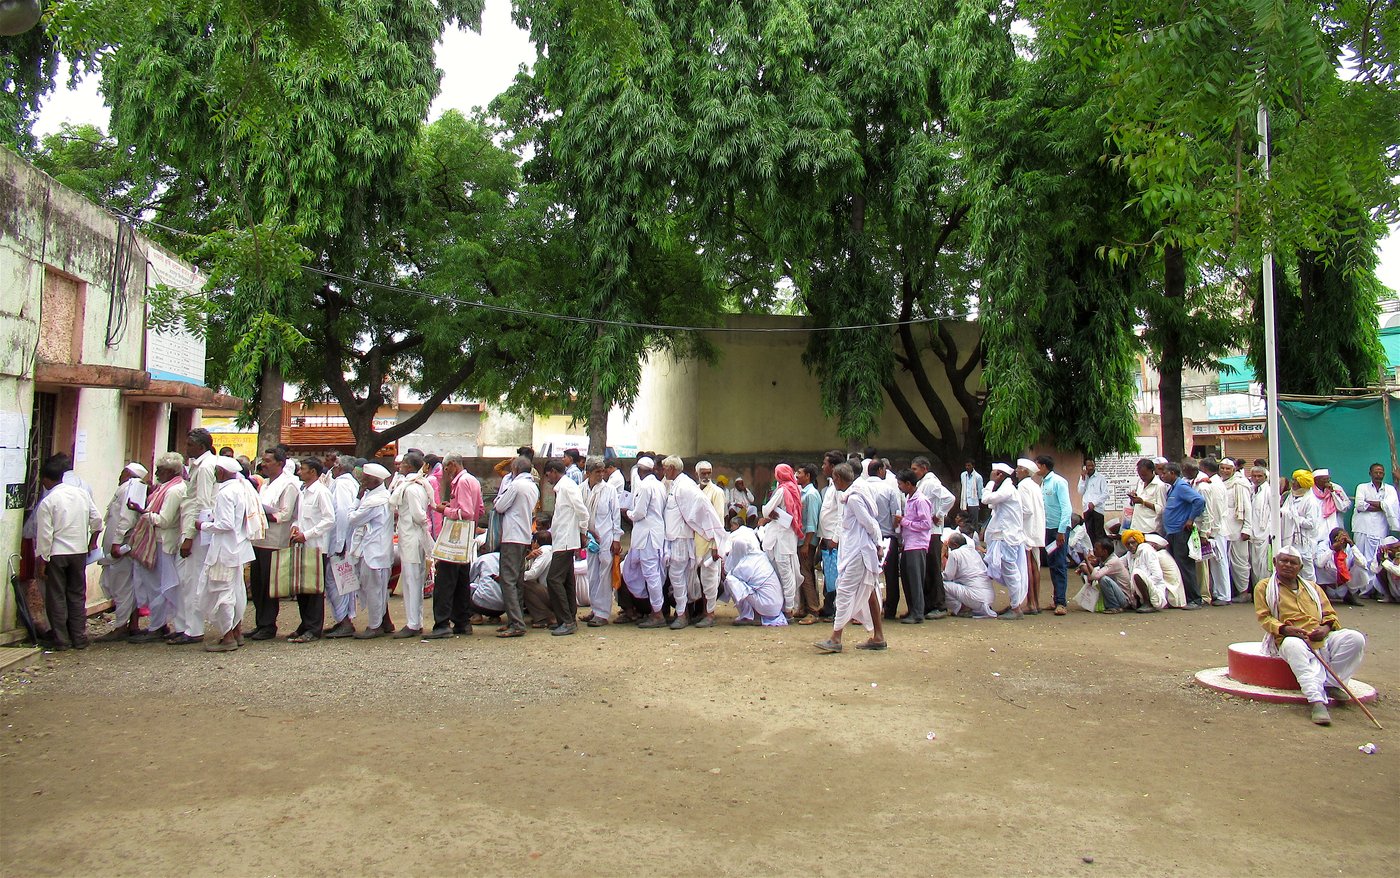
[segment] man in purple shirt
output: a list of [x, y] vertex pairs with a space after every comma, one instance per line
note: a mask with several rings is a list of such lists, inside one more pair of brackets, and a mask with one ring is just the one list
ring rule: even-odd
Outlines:
[[[918, 477], [912, 469], [901, 471], [898, 477], [898, 487], [907, 499], [903, 516], [895, 515], [895, 521], [900, 530], [903, 548], [900, 564], [905, 596], [910, 611], [899, 620], [905, 624], [921, 624], [925, 618], [925, 598], [924, 591], [927, 574], [928, 551], [933, 527], [933, 513], [931, 503], [918, 489]], [[940, 576], [934, 584], [929, 617], [940, 618], [946, 614], [943, 588]]]

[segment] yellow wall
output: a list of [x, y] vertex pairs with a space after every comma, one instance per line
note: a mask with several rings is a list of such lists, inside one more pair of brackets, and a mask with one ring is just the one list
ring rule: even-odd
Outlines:
[[[677, 362], [665, 354], [656, 355], [645, 365], [638, 404], [641, 447], [685, 456], [698, 453], [741, 454], [759, 451], [807, 451], [846, 447], [837, 433], [837, 422], [822, 413], [819, 382], [801, 361], [808, 341], [808, 333], [718, 332], [710, 336], [720, 355], [713, 366], [692, 360]], [[876, 434], [868, 440], [883, 450], [914, 452], [922, 449], [888, 401]], [[801, 327], [803, 318], [761, 316], [730, 317], [729, 327]], [[964, 429], [962, 412], [953, 403], [940, 363], [926, 355], [925, 365], [935, 386], [954, 407], [956, 429]], [[978, 334], [975, 323], [955, 323], [949, 328], [964, 352]], [[905, 375], [899, 382], [918, 410], [925, 413], [911, 380]]]

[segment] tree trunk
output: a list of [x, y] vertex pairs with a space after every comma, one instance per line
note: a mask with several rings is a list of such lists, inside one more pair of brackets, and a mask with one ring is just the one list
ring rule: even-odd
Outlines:
[[[1182, 343], [1179, 333], [1174, 329], [1162, 334], [1159, 368], [1159, 395], [1162, 437], [1162, 456], [1172, 461], [1179, 461], [1187, 455], [1184, 445], [1184, 419], [1182, 409]], [[1186, 270], [1184, 255], [1180, 247], [1174, 245], [1167, 247], [1164, 253], [1164, 296], [1169, 299], [1183, 300], [1185, 296]]]
[[256, 420], [258, 427], [258, 449], [259, 453], [280, 443], [282, 422], [284, 381], [281, 370], [275, 364], [267, 363], [263, 369], [259, 386], [259, 400], [256, 415]]
[[589, 417], [587, 426], [588, 440], [588, 455], [601, 457], [605, 455], [607, 441], [608, 421], [610, 406], [607, 399], [601, 391], [598, 380], [595, 373], [591, 396]]

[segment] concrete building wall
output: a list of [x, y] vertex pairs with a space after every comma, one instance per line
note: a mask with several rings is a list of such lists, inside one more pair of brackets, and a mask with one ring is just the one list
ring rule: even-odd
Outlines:
[[[0, 527], [5, 553], [29, 559], [22, 537], [25, 502], [34, 500], [38, 465], [46, 454], [61, 451], [75, 456], [74, 473], [92, 488], [95, 502], [104, 510], [124, 463], [137, 459], [149, 465], [155, 453], [166, 449], [172, 408], [145, 371], [147, 266], [150, 259], [195, 270], [159, 252], [153, 243], [121, 226], [115, 217], [62, 186], [9, 151], [0, 148], [0, 481], [6, 496]], [[17, 622], [11, 588], [0, 589], [0, 639], [12, 639]], [[104, 601], [95, 566], [89, 568], [89, 606]]]
[[[657, 355], [646, 364], [634, 417], [638, 425], [639, 447], [687, 455], [746, 455], [758, 452], [794, 452], [815, 453], [848, 445], [838, 434], [837, 421], [822, 412], [819, 381], [801, 360], [810, 336], [805, 332], [772, 333], [732, 331], [712, 334], [719, 358], [712, 364]], [[893, 456], [925, 453], [892, 405], [887, 405], [878, 423], [878, 433], [868, 440]], [[806, 325], [802, 318], [763, 316], [730, 317], [730, 328], [797, 328]], [[951, 391], [941, 365], [929, 354], [923, 360], [935, 389], [952, 405], [958, 429], [965, 429], [963, 414], [951, 400]], [[954, 323], [949, 328], [961, 350], [966, 351], [979, 335], [974, 323]], [[908, 374], [897, 379], [918, 412], [927, 413]]]
[[[478, 411], [444, 411], [440, 409], [430, 416], [422, 426], [398, 440], [398, 449], [418, 448], [427, 453], [447, 454], [458, 453], [467, 456], [478, 455], [482, 416]], [[400, 410], [397, 418], [402, 421], [416, 412]]]

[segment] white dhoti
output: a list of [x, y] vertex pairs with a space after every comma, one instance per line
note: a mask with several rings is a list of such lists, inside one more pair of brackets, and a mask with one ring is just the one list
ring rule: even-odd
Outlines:
[[[1335, 685], [1307, 642], [1298, 637], [1287, 637], [1278, 647], [1280, 655], [1287, 661], [1298, 681], [1301, 690], [1310, 702], [1325, 702], [1327, 698], [1323, 686]], [[1330, 633], [1318, 648], [1323, 657], [1343, 682], [1348, 682], [1364, 657], [1366, 638], [1357, 630], [1343, 629]]]
[[951, 614], [955, 615], [965, 608], [971, 609], [974, 617], [983, 618], [995, 617], [996, 613], [992, 610], [991, 605], [994, 598], [994, 591], [989, 584], [984, 587], [977, 587], [954, 580], [944, 580], [946, 610]]
[[1249, 542], [1249, 560], [1250, 573], [1249, 580], [1251, 584], [1256, 584], [1271, 577], [1273, 572], [1269, 557], [1269, 543], [1267, 538], [1251, 538]]
[[683, 614], [686, 606], [691, 598], [689, 594], [691, 578], [695, 565], [693, 538], [688, 536], [682, 539], [668, 540], [666, 546], [666, 565], [667, 575], [671, 583], [672, 594], [678, 614]]
[[[1352, 578], [1350, 584], [1352, 592], [1359, 595], [1365, 595], [1372, 592], [1383, 593], [1377, 578], [1372, 572], [1358, 564], [1351, 568]], [[1368, 563], [1374, 563], [1382, 537], [1364, 532], [1356, 532], [1353, 536], [1356, 552], [1362, 558], [1367, 559]]]
[[721, 570], [721, 563], [716, 561], [707, 566], [704, 561], [709, 558], [708, 554], [697, 566], [695, 574], [692, 580], [692, 600], [698, 600], [702, 595], [705, 600], [707, 613], [713, 613], [717, 601]]
[[423, 625], [424, 588], [426, 572], [426, 565], [421, 563], [415, 564], [403, 562], [401, 566], [401, 573], [399, 583], [404, 605], [406, 627], [413, 629], [421, 629]]
[[[1167, 592], [1165, 582], [1155, 580], [1139, 571], [1131, 573], [1131, 581], [1134, 593], [1141, 595], [1143, 591], [1147, 592], [1149, 604], [1157, 609], [1164, 609], [1168, 606]], [[1184, 590], [1182, 596], [1184, 602]]]
[[596, 617], [608, 621], [611, 617], [613, 608], [612, 569], [612, 555], [609, 548], [600, 547], [595, 551], [590, 551], [587, 564], [589, 606]]
[[134, 572], [135, 563], [128, 555], [103, 566], [100, 582], [104, 591], [112, 601], [115, 620], [119, 626], [125, 626], [137, 608], [135, 589]]
[[858, 622], [869, 631], [874, 631], [874, 623], [870, 611], [869, 602], [872, 595], [879, 601], [880, 597], [877, 587], [879, 570], [869, 567], [858, 557], [851, 560], [838, 574], [835, 604], [834, 630], [841, 630], [852, 621]]
[[326, 596], [331, 608], [333, 621], [337, 624], [347, 619], [353, 619], [356, 613], [357, 604], [356, 599], [358, 591], [342, 592], [336, 583], [332, 567], [332, 557], [327, 555], [325, 559], [325, 566], [324, 579]]
[[151, 570], [138, 566], [139, 572], [145, 582], [149, 606], [148, 630], [158, 630], [174, 623], [179, 610], [180, 578], [176, 554], [168, 554], [163, 551], [158, 551], [156, 557], [156, 567]]
[[1229, 539], [1228, 563], [1233, 596], [1239, 596], [1245, 594], [1252, 586], [1253, 582], [1251, 578], [1252, 554], [1252, 542], [1244, 540], [1241, 536]]
[[221, 565], [205, 565], [204, 572], [203, 615], [207, 623], [221, 639], [240, 624], [246, 608], [246, 590], [243, 580], [244, 563], [235, 566]]
[[1216, 535], [1210, 539], [1212, 553], [1207, 564], [1211, 603], [1230, 603], [1232, 596], [1229, 565], [1230, 541], [1222, 535]]
[[193, 637], [202, 637], [205, 629], [204, 612], [205, 579], [204, 572], [204, 561], [207, 554], [207, 546], [201, 546], [197, 538], [188, 558], [177, 558], [176, 564], [179, 582], [175, 603], [176, 611], [174, 625], [178, 632]]
[[1027, 582], [1028, 573], [1026, 553], [1024, 547], [1001, 540], [988, 541], [985, 559], [990, 579], [1003, 585], [1009, 591], [1011, 608], [1016, 608], [1025, 601], [1028, 593]]
[[785, 613], [790, 613], [796, 608], [799, 586], [801, 578], [798, 555], [794, 553], [783, 553], [775, 549], [766, 549], [765, 553], [778, 576], [782, 589]]
[[780, 588], [754, 588], [747, 582], [732, 575], [726, 578], [726, 586], [738, 609], [737, 620], [752, 620], [756, 615], [763, 626], [778, 627], [788, 624], [782, 606], [783, 597]]
[[[624, 581], [628, 583], [629, 592], [639, 599], [646, 598], [649, 602], [652, 613], [660, 612], [664, 603], [664, 557], [660, 549], [635, 548], [629, 551], [624, 562]], [[632, 570], [637, 571], [633, 574], [628, 574]]]
[[360, 583], [360, 592], [366, 612], [366, 628], [376, 628], [382, 624], [387, 607], [389, 568], [374, 569], [361, 559], [358, 571]]

